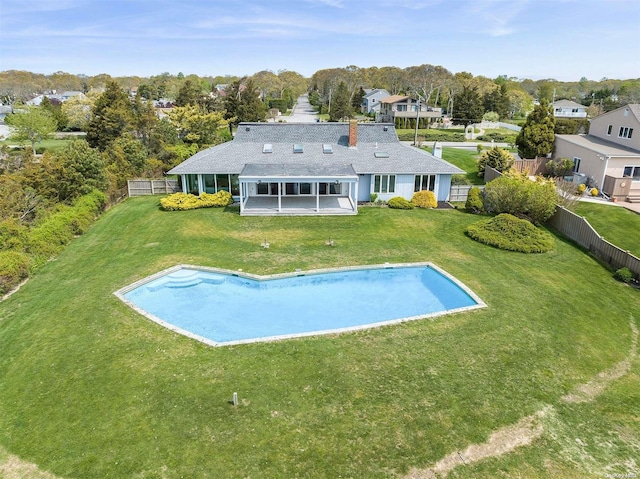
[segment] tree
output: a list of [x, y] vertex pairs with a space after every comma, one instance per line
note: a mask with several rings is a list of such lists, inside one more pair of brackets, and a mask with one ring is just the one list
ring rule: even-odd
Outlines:
[[96, 149], [91, 148], [85, 140], [74, 140], [65, 147], [60, 153], [56, 154], [59, 159], [62, 173], [58, 179], [58, 200], [67, 203], [72, 202], [75, 198], [87, 194], [94, 189], [104, 190], [108, 187], [105, 165], [100, 152]]
[[62, 131], [67, 127], [68, 123], [68, 119], [62, 110], [61, 106], [61, 102], [58, 100], [52, 101], [45, 95], [39, 107], [47, 111], [48, 111], [55, 121], [56, 123], [56, 131]]
[[215, 145], [227, 139], [223, 132], [227, 131], [229, 121], [224, 118], [223, 112], [214, 112], [208, 113], [204, 112], [198, 107], [194, 105], [190, 105], [185, 107], [175, 107], [169, 114], [169, 118], [178, 136], [178, 138], [186, 143], [202, 145]]
[[465, 126], [480, 122], [484, 113], [483, 103], [476, 87], [470, 87], [464, 86], [461, 93], [455, 97], [455, 114], [453, 119], [455, 123], [461, 124]]
[[337, 91], [332, 95], [332, 99], [330, 104], [329, 121], [339, 121], [344, 118], [350, 118], [352, 115], [352, 111], [350, 102], [350, 98], [346, 83], [341, 81], [338, 86]]
[[237, 112], [237, 122], [256, 122], [265, 121], [267, 109], [265, 103], [261, 101], [259, 91], [252, 79], [250, 77], [245, 83], [245, 87], [243, 91], [240, 92], [240, 100]]
[[189, 79], [187, 79], [183, 84], [179, 90], [177, 96], [175, 100], [175, 105], [179, 107], [183, 107], [189, 105], [196, 105], [203, 94], [201, 87], [199, 84]]
[[519, 155], [523, 158], [533, 158], [546, 156], [553, 151], [555, 136], [554, 131], [555, 121], [548, 103], [544, 102], [535, 106], [533, 111], [527, 118], [525, 124], [516, 137], [516, 144], [518, 148]]
[[478, 164], [478, 175], [483, 178], [487, 166], [495, 169], [500, 172], [504, 172], [509, 170], [513, 164], [515, 159], [508, 151], [502, 148], [495, 147], [481, 152]]
[[97, 92], [90, 92], [85, 95], [77, 95], [70, 98], [64, 102], [61, 106], [62, 111], [67, 118], [67, 126], [69, 129], [81, 131], [86, 131], [91, 117], [91, 112], [94, 104], [99, 95]]
[[13, 128], [12, 138], [19, 140], [25, 140], [31, 142], [31, 146], [35, 151], [35, 143], [51, 137], [56, 130], [57, 124], [52, 115], [45, 109], [38, 107], [31, 107], [22, 112], [9, 115], [5, 118], [5, 122]]
[[128, 96], [115, 81], [109, 81], [106, 88], [105, 92], [98, 97], [92, 110], [91, 118], [88, 124], [87, 131], [87, 141], [91, 147], [96, 147], [102, 151], [106, 150], [109, 144], [126, 131], [131, 128], [132, 118], [132, 106]]

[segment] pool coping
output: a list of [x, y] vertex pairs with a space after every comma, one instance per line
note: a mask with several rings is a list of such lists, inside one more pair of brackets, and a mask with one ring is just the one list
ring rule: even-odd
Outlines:
[[[389, 263], [370, 265], [351, 266], [304, 270], [266, 275], [258, 275], [245, 272], [241, 270], [230, 270], [214, 267], [180, 264], [168, 268], [148, 276], [117, 290], [113, 294], [125, 304], [146, 318], [172, 331], [211, 346], [215, 347], [278, 341], [304, 337], [337, 334], [398, 324], [410, 321], [425, 319], [432, 320], [441, 316], [474, 310], [487, 307], [486, 303], [482, 300], [467, 286], [451, 274], [431, 262], [418, 262], [414, 263]], [[222, 342], [212, 340], [196, 334], [174, 325], [148, 312], [127, 299], [124, 295], [133, 290], [150, 282], [177, 271], [185, 269], [215, 273], [261, 281], [346, 271], [416, 267], [425, 266], [431, 268], [447, 278], [459, 287], [474, 300], [477, 304], [427, 314], [376, 322], [367, 324], [333, 329], [246, 339]]]

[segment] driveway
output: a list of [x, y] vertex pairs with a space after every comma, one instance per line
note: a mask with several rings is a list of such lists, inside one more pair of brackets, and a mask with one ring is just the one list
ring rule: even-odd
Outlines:
[[310, 104], [306, 94], [299, 97], [293, 108], [291, 115], [282, 117], [280, 119], [288, 123], [314, 123], [319, 118], [314, 108]]

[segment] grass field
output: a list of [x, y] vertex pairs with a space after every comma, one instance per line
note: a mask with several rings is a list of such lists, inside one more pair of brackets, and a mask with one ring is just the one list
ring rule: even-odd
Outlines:
[[[236, 208], [174, 212], [160, 212], [158, 197], [132, 198], [106, 212], [94, 226], [0, 305], [0, 474], [9, 470], [40, 470], [30, 477], [85, 478], [292, 478], [366, 478], [427, 477], [434, 466], [456, 478], [498, 477], [563, 478], [603, 477], [607, 474], [637, 474], [640, 443], [640, 369], [637, 356], [637, 329], [640, 317], [640, 292], [616, 281], [592, 257], [558, 237], [553, 251], [539, 256], [505, 252], [471, 241], [463, 230], [478, 218], [458, 210], [397, 210], [363, 207], [356, 217], [240, 217]], [[430, 260], [464, 282], [489, 305], [482, 310], [353, 333], [230, 347], [212, 348], [162, 328], [129, 309], [112, 294], [117, 288], [177, 263], [191, 263], [261, 274], [322, 267]], [[444, 460], [459, 453], [467, 460], [446, 465]], [[235, 407], [228, 403], [236, 390], [241, 404]], [[336, 243], [332, 249], [323, 244], [329, 235]], [[259, 245], [266, 238], [272, 246], [267, 251]]]
[[608, 241], [625, 250], [629, 251], [636, 256], [640, 258], [640, 215], [628, 210], [623, 207], [619, 207], [588, 202], [580, 202], [576, 208], [575, 213], [585, 217], [596, 231]]
[[445, 147], [443, 150], [442, 155], [443, 159], [456, 166], [462, 169], [466, 172], [465, 177], [468, 183], [476, 185], [480, 185], [484, 184], [484, 179], [478, 175], [478, 156], [477, 151], [465, 149]]

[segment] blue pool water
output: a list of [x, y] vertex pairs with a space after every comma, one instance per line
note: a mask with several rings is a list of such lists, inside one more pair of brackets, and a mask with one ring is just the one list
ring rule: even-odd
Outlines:
[[456, 282], [430, 266], [421, 265], [406, 267], [385, 267], [317, 273], [297, 273], [286, 277], [258, 280], [228, 272], [196, 270], [189, 268], [177, 269], [123, 293], [124, 299], [152, 319], [180, 332], [212, 344], [226, 344], [347, 330], [417, 318], [463, 308], [478, 307], [482, 302]]

